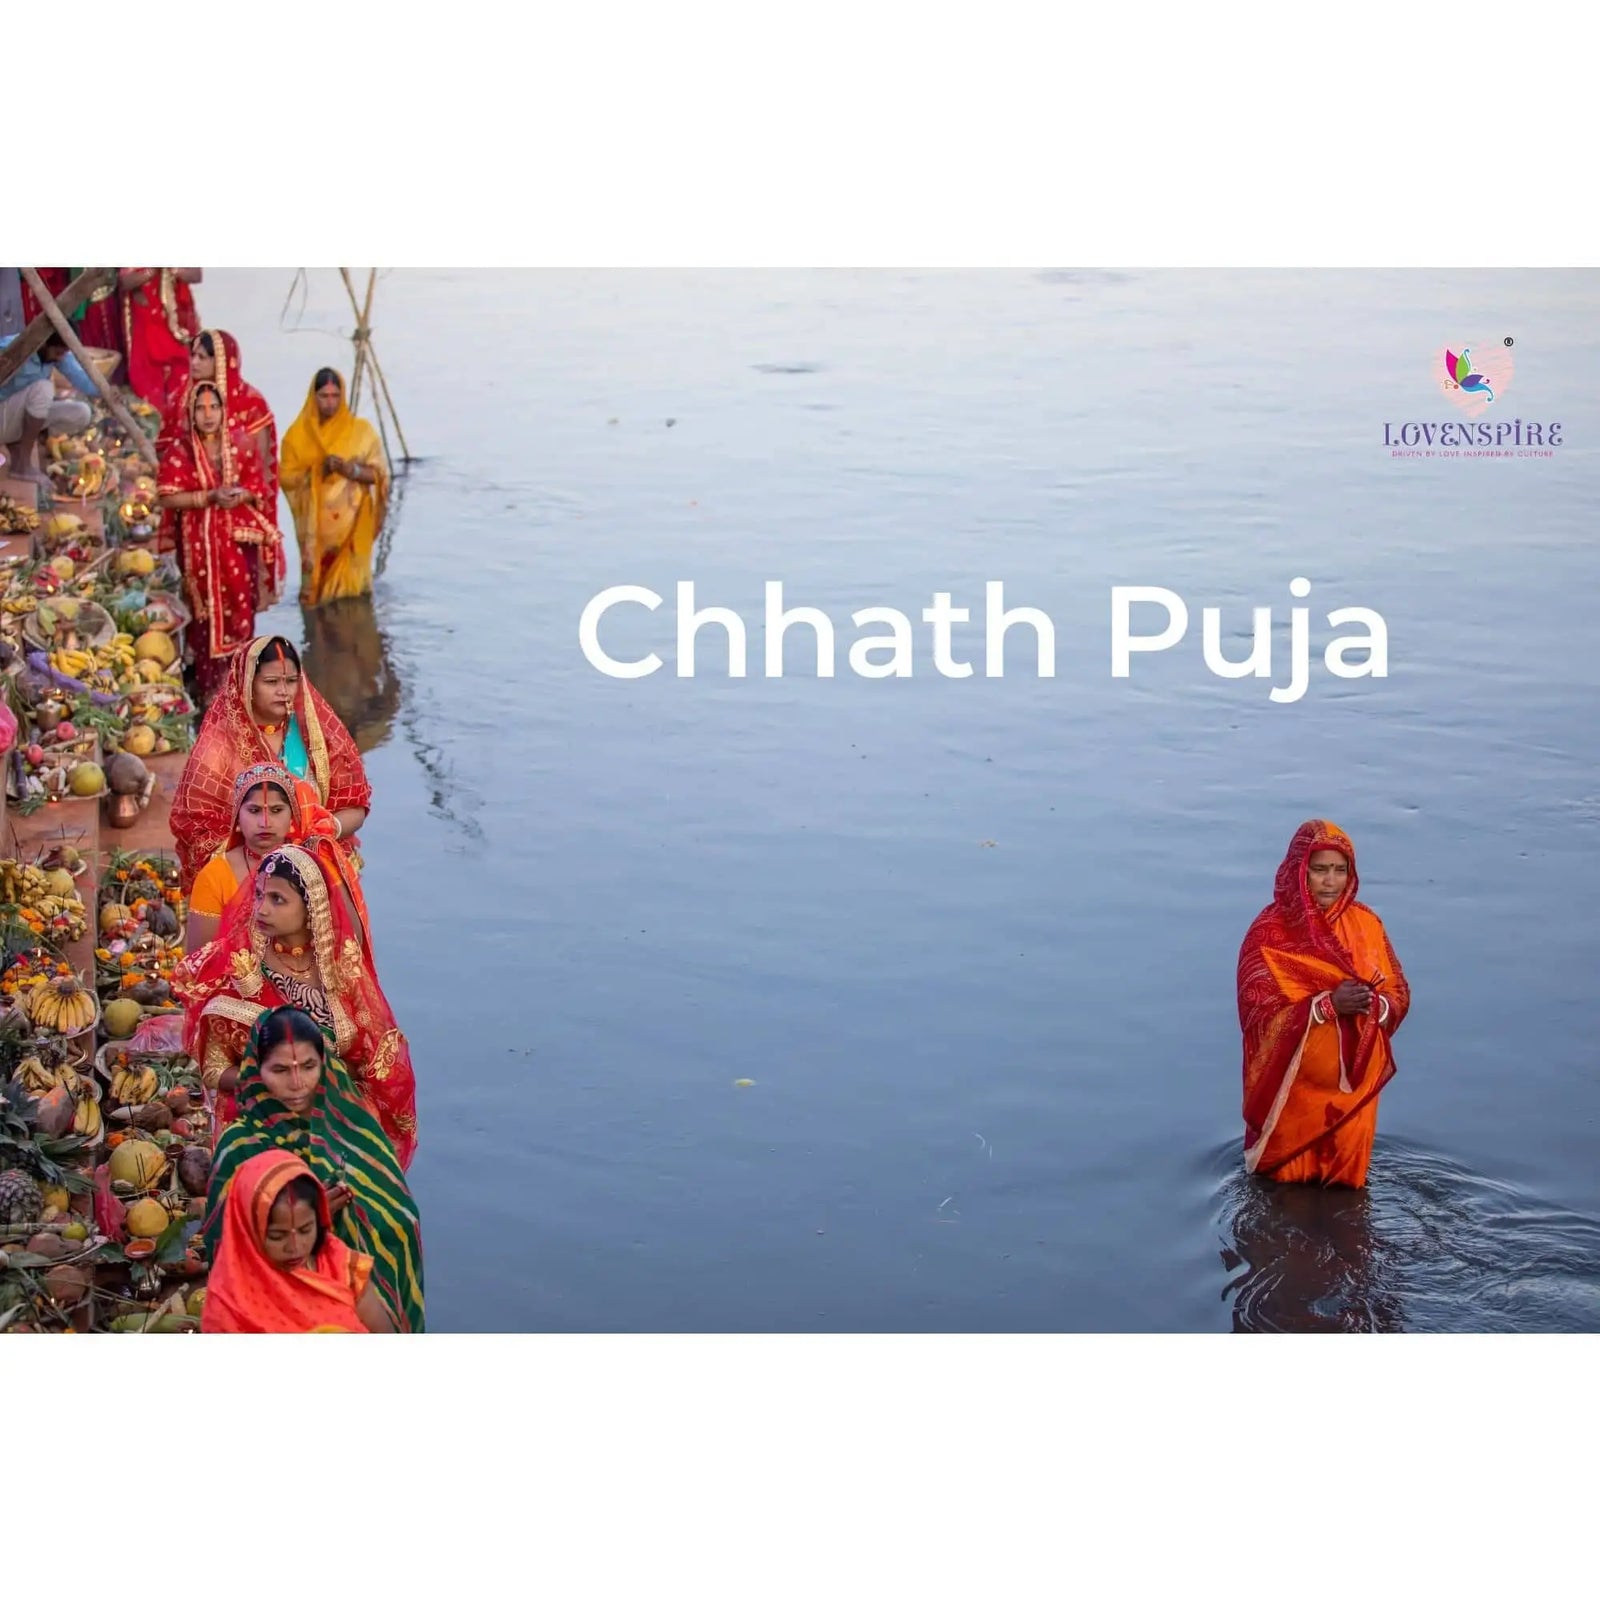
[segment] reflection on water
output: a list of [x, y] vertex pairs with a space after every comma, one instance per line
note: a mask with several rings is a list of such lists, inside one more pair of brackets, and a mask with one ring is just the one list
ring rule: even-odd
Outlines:
[[1545, 1206], [1511, 1187], [1471, 1172], [1433, 1152], [1400, 1141], [1380, 1141], [1365, 1191], [1275, 1185], [1239, 1171], [1235, 1145], [1217, 1158], [1236, 1168], [1218, 1190], [1216, 1219], [1234, 1332], [1270, 1332], [1586, 1330], [1600, 1323], [1600, 1221]]
[[363, 753], [377, 749], [388, 740], [401, 700], [400, 683], [391, 663], [387, 641], [377, 622], [371, 595], [338, 600], [315, 608], [301, 608], [304, 633], [304, 664], [307, 675], [342, 720]]

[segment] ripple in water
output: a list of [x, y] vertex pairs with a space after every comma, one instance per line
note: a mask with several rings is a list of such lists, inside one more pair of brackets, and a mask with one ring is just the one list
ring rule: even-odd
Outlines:
[[1600, 1221], [1551, 1207], [1507, 1185], [1482, 1177], [1422, 1148], [1401, 1142], [1379, 1141], [1365, 1191], [1282, 1186], [1251, 1177], [1238, 1168], [1236, 1144], [1218, 1158], [1233, 1168], [1216, 1193], [1215, 1218], [1235, 1332], [1491, 1332], [1600, 1330]]

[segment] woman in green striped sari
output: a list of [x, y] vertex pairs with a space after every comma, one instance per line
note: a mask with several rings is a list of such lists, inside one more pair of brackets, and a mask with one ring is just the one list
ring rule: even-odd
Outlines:
[[236, 1092], [239, 1115], [221, 1134], [214, 1154], [203, 1237], [212, 1260], [221, 1240], [227, 1188], [240, 1167], [253, 1156], [279, 1147], [300, 1155], [328, 1192], [335, 1234], [351, 1248], [374, 1259], [372, 1282], [398, 1331], [420, 1333], [424, 1328], [423, 1271], [418, 1213], [389, 1139], [315, 1021], [306, 1012], [282, 1005], [259, 1016], [240, 1065]]

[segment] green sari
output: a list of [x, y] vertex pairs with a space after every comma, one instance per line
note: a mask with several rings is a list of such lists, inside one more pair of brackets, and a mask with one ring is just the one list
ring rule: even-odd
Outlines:
[[372, 1282], [399, 1332], [424, 1332], [423, 1266], [418, 1212], [390, 1142], [341, 1061], [328, 1049], [314, 1102], [305, 1116], [295, 1116], [268, 1093], [260, 1072], [260, 1039], [271, 1010], [257, 1020], [240, 1064], [237, 1091], [238, 1118], [223, 1131], [214, 1153], [202, 1237], [212, 1261], [221, 1238], [227, 1189], [242, 1164], [261, 1152], [282, 1147], [301, 1157], [326, 1189], [341, 1183], [350, 1190], [350, 1199], [334, 1223], [334, 1233], [349, 1247], [373, 1258]]

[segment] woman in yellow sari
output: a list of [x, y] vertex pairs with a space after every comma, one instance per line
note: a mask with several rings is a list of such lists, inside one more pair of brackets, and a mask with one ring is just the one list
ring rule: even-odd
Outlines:
[[304, 406], [283, 439], [279, 479], [294, 516], [301, 555], [301, 604], [311, 607], [371, 591], [372, 554], [387, 508], [389, 477], [380, 441], [372, 426], [349, 411], [342, 376], [332, 368], [317, 371]]

